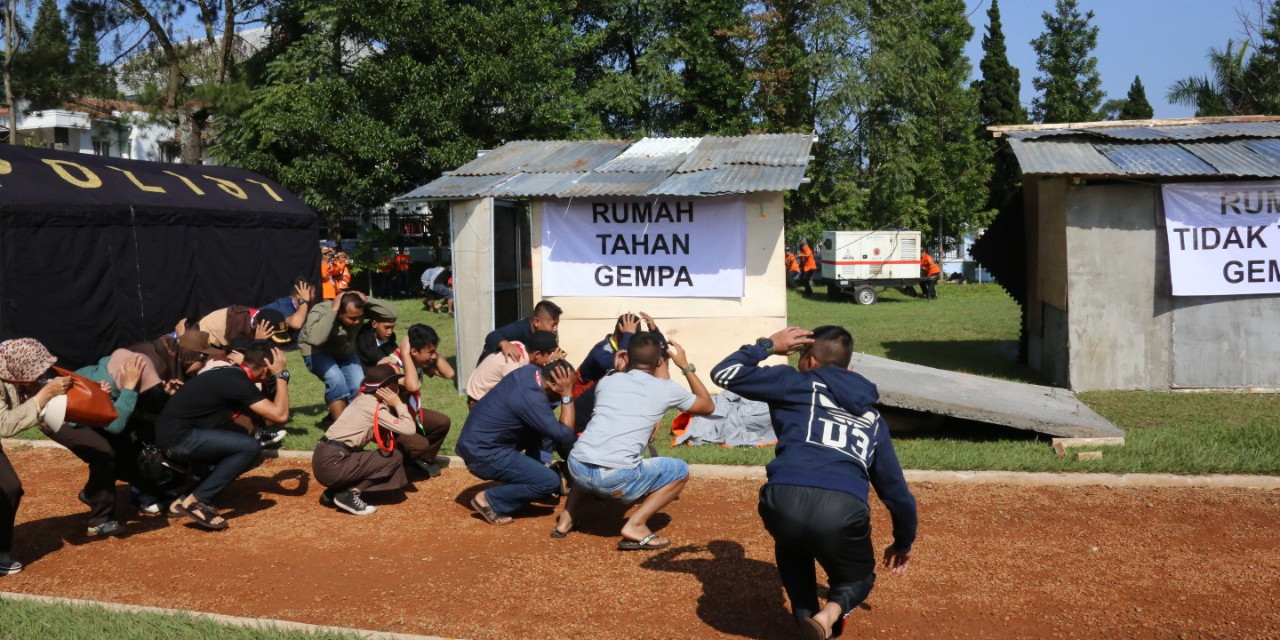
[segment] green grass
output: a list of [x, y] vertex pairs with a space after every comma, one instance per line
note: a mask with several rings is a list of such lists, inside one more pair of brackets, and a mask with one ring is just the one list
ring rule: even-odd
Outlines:
[[268, 627], [249, 628], [222, 624], [185, 615], [171, 615], [152, 613], [129, 613], [112, 611], [99, 607], [62, 604], [47, 604], [0, 599], [0, 640], [56, 639], [61, 640], [98, 640], [102, 638], [117, 640], [157, 640], [175, 638], [186, 640], [356, 640], [357, 634], [328, 632], [312, 633]]
[[[956, 428], [924, 433], [895, 433], [895, 444], [904, 466], [914, 469], [1137, 472], [1280, 474], [1280, 394], [1153, 392], [1093, 392], [1080, 395], [1085, 403], [1128, 433], [1125, 446], [1106, 449], [1102, 460], [1082, 462], [1054, 457], [1047, 437], [1005, 429]], [[939, 300], [928, 302], [893, 291], [882, 292], [878, 303], [864, 307], [847, 300], [829, 301], [821, 287], [811, 299], [788, 291], [789, 323], [809, 328], [825, 324], [839, 324], [851, 330], [859, 352], [928, 366], [1010, 380], [1043, 384], [1040, 375], [1016, 362], [1019, 306], [995, 284], [945, 285], [939, 286]], [[290, 391], [292, 415], [284, 448], [310, 450], [323, 432], [315, 426], [325, 414], [322, 382], [306, 371], [295, 351], [288, 356], [293, 376]], [[734, 449], [712, 446], [670, 448], [671, 437], [665, 429], [655, 441], [660, 453], [696, 463], [760, 465], [772, 460], [772, 448]], [[424, 383], [424, 404], [450, 416], [454, 425], [443, 449], [450, 454], [467, 415], [465, 400], [450, 382], [432, 378]], [[440, 352], [457, 364], [453, 317], [424, 311], [419, 300], [398, 301], [401, 315], [398, 324], [401, 335], [410, 324], [422, 322], [433, 326], [441, 336]]]

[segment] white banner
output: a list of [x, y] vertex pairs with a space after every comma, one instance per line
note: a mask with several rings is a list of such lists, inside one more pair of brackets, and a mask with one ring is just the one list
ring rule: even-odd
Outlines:
[[735, 298], [744, 296], [746, 217], [746, 198], [741, 196], [699, 198], [662, 196], [642, 199], [597, 197], [546, 201], [542, 213], [542, 294], [548, 296], [699, 297]]
[[1170, 184], [1163, 187], [1172, 292], [1176, 296], [1205, 296], [1280, 293], [1280, 207], [1280, 182], [1234, 182], [1225, 183]]

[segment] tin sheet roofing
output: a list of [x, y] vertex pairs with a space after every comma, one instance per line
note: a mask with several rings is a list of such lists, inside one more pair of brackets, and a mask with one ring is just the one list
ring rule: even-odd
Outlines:
[[793, 190], [803, 182], [813, 138], [808, 134], [765, 134], [736, 137], [672, 138], [647, 138], [637, 141], [522, 141], [509, 143], [484, 154], [436, 180], [394, 199], [403, 200], [491, 197], [504, 198], [672, 195], [692, 196]]
[[1068, 175], [1084, 177], [1280, 177], [1280, 121], [1215, 121], [1172, 124], [1143, 124], [1108, 126], [1065, 125], [1061, 128], [1016, 130], [1005, 132], [1024, 175]]

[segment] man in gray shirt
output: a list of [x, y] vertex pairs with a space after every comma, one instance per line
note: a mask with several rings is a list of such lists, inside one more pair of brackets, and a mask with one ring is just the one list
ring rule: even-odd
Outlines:
[[[676, 408], [698, 415], [709, 415], [716, 406], [678, 343], [668, 342], [665, 350], [660, 334], [642, 331], [632, 338], [628, 351], [618, 353], [629, 361], [624, 371], [615, 371], [598, 382], [593, 416], [568, 457], [568, 466], [575, 484], [550, 536], [564, 538], [573, 529], [584, 492], [625, 502], [643, 501], [623, 526], [618, 550], [652, 550], [668, 547], [672, 542], [652, 532], [647, 525], [649, 518], [678, 497], [688, 479], [688, 465], [683, 460], [659, 457], [644, 459], [642, 455], [666, 410]], [[686, 378], [692, 393], [670, 379], [667, 369], [668, 362], [674, 362]]]

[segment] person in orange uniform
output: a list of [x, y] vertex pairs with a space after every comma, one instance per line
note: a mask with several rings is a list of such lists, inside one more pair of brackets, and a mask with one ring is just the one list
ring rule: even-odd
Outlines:
[[789, 290], [795, 288], [797, 281], [800, 275], [800, 269], [794, 252], [788, 247], [785, 252], [786, 285]]
[[920, 284], [922, 295], [930, 300], [937, 300], [936, 283], [939, 279], [941, 274], [941, 268], [926, 251], [922, 251], [920, 260], [921, 280]]
[[804, 287], [806, 295], [811, 295], [813, 292], [810, 283], [814, 273], [817, 269], [814, 253], [806, 240], [802, 240], [799, 255], [799, 260], [801, 273], [799, 281]]
[[336, 252], [336, 244], [331, 241], [322, 242], [321, 273], [322, 295], [325, 300], [331, 300], [347, 290], [350, 282], [350, 275], [345, 252]]
[[392, 260], [395, 271], [395, 286], [398, 294], [404, 296], [409, 296], [408, 279], [408, 273], [412, 264], [412, 258], [408, 252], [402, 250], [395, 255]]

